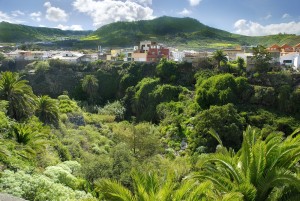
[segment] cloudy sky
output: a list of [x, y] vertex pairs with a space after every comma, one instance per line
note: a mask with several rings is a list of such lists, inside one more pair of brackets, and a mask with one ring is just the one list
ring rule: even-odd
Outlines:
[[300, 14], [299, 10], [300, 4], [300, 0], [0, 0], [0, 21], [4, 21], [35, 26], [43, 26], [74, 30], [94, 30], [106, 24], [117, 21], [130, 21], [147, 19], [151, 19], [164, 15], [178, 17], [192, 17], [207, 25], [234, 33], [246, 35], [265, 35], [281, 33], [291, 33], [300, 35]]

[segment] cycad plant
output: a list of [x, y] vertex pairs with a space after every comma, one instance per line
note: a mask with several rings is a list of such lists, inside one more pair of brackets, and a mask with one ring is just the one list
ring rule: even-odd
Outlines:
[[107, 179], [101, 180], [97, 184], [97, 188], [99, 192], [103, 194], [104, 198], [108, 200], [121, 201], [141, 201], [160, 200], [164, 201], [165, 200], [170, 200], [168, 199], [171, 195], [171, 193], [175, 186], [175, 184], [172, 180], [173, 177], [171, 175], [166, 177], [166, 179], [163, 183], [156, 173], [152, 173], [144, 174], [140, 172], [133, 171], [131, 175], [132, 176], [133, 184], [134, 191], [132, 192], [117, 181]]
[[174, 173], [167, 173], [164, 177], [160, 177], [155, 173], [144, 173], [133, 171], [132, 173], [133, 189], [132, 191], [119, 183], [119, 182], [107, 179], [100, 180], [96, 185], [97, 189], [101, 195], [102, 194], [104, 199], [110, 201], [184, 201], [192, 201], [207, 200], [216, 201], [214, 200], [233, 201], [238, 200], [243, 197], [243, 194], [239, 192], [233, 192], [221, 194], [222, 193], [216, 193], [215, 188], [213, 182], [208, 180], [204, 182], [200, 183], [200, 182], [191, 178], [185, 179], [180, 182], [175, 180]]
[[236, 153], [221, 146], [216, 153], [207, 155], [201, 156], [198, 165], [200, 170], [192, 176], [202, 181], [212, 181], [218, 193], [227, 193], [238, 192], [243, 194], [242, 200], [256, 200], [260, 201], [269, 200], [299, 200], [300, 190], [299, 168], [300, 152], [300, 135], [298, 135], [300, 129], [296, 131], [285, 139], [283, 133], [272, 133], [264, 138], [261, 134], [259, 130], [248, 127], [243, 136], [243, 141], [241, 149]]
[[46, 139], [47, 135], [43, 133], [38, 130], [33, 129], [32, 125], [27, 123], [15, 123], [17, 124], [13, 125], [12, 131], [12, 135], [15, 140], [18, 144], [15, 151], [21, 156], [25, 158], [29, 158], [34, 157], [39, 153], [43, 151], [47, 143]]

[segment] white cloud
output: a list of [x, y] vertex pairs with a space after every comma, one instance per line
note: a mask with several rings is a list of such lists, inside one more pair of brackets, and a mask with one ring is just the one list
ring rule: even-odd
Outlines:
[[8, 15], [8, 14], [1, 11], [0, 12], [0, 22], [3, 21], [5, 21], [11, 23], [24, 23], [25, 21], [17, 19], [15, 17]]
[[267, 20], [271, 18], [272, 16], [273, 15], [269, 14], [265, 16], [264, 19]]
[[239, 19], [241, 20], [236, 21], [234, 25], [235, 31], [236, 33], [244, 35], [253, 36], [272, 35], [280, 33], [284, 33], [295, 34], [299, 35], [300, 33], [300, 22], [296, 22], [292, 21], [292, 22], [276, 24], [262, 25], [256, 22], [248, 21], [244, 19]]
[[16, 17], [25, 15], [25, 13], [19, 10], [16, 10], [11, 12], [12, 14], [12, 16]]
[[199, 5], [202, 0], [188, 0], [191, 6], [195, 6]]
[[73, 4], [74, 8], [80, 12], [84, 13], [90, 16], [93, 20], [93, 25], [97, 27], [110, 23], [118, 21], [128, 21], [145, 20], [154, 18], [153, 11], [148, 5], [152, 4], [152, 0], [128, 0], [124, 1], [118, 0], [98, 0], [100, 1], [92, 0], [75, 0]]
[[9, 15], [1, 11], [0, 12], [0, 21], [12, 22], [13, 20]]
[[81, 25], [77, 25], [65, 26], [61, 24], [59, 24], [56, 28], [63, 30], [70, 30], [79, 31], [83, 30], [82, 26]]
[[63, 10], [57, 7], [52, 7], [51, 3], [49, 2], [45, 2], [44, 5], [47, 8], [46, 13], [46, 18], [50, 21], [58, 22], [59, 21], [63, 21], [63, 22], [67, 21], [68, 17], [68, 14]]
[[42, 14], [39, 10], [38, 12], [34, 12], [30, 14], [31, 19], [35, 21], [40, 22], [41, 20], [41, 16]]
[[129, 0], [127, 1], [135, 2], [142, 5], [147, 6], [148, 5], [152, 5], [152, 0]]
[[286, 13], [282, 15], [282, 19], [290, 18], [291, 16], [287, 13]]
[[178, 15], [187, 16], [191, 14], [193, 12], [185, 8], [177, 14], [180, 14]]

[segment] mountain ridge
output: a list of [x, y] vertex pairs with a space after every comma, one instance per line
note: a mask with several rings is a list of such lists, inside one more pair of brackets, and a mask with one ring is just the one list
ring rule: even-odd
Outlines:
[[105, 25], [94, 31], [80, 31], [62, 30], [55, 28], [39, 27], [35, 27], [24, 25], [20, 25], [3, 22], [0, 23], [0, 42], [25, 42], [44, 41], [44, 40], [53, 41], [58, 40], [62, 37], [79, 40], [71, 45], [81, 47], [94, 47], [100, 45], [104, 47], [126, 47], [138, 44], [142, 40], [153, 40], [171, 46], [186, 48], [193, 48], [200, 49], [211, 48], [213, 49], [249, 45], [249, 46], [261, 44], [267, 46], [276, 43], [280, 45], [284, 44], [295, 45], [300, 43], [300, 36], [293, 34], [281, 34], [266, 36], [246, 36], [232, 33], [223, 30], [208, 26], [195, 19], [187, 17], [181, 18], [164, 16], [149, 20], [142, 20], [130, 22], [116, 22]]
[[87, 35], [91, 33], [91, 31], [82, 31], [62, 30], [57, 28], [41, 27], [37, 27], [20, 24], [14, 24], [7, 22], [2, 21], [1, 23], [0, 21], [0, 42], [31, 42], [47, 40], [50, 41], [55, 40], [60, 37], [65, 37], [76, 36], [81, 37]]

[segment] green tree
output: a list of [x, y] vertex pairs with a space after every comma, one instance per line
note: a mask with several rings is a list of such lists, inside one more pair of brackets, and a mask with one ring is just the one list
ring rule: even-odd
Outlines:
[[5, 57], [1, 52], [0, 54], [0, 64], [3, 62], [1, 61], [5, 59]]
[[245, 60], [243, 58], [239, 57], [237, 59], [237, 65], [240, 72], [241, 73], [245, 72], [246, 68], [245, 70]]
[[8, 115], [13, 118], [17, 120], [21, 120], [22, 118], [26, 118], [33, 114], [35, 110], [36, 102], [36, 97], [33, 92], [31, 87], [28, 85], [28, 81], [26, 80], [22, 80], [22, 76], [21, 78], [18, 73], [6, 72], [4, 72], [0, 74], [0, 99], [8, 101]]
[[221, 105], [229, 103], [235, 103], [238, 101], [237, 96], [237, 84], [235, 79], [233, 75], [229, 74], [220, 74], [211, 77], [203, 81], [199, 82], [197, 82], [201, 85], [197, 87], [196, 96], [196, 100], [199, 105], [203, 108], [207, 108], [211, 105]]
[[226, 56], [222, 50], [216, 50], [213, 54], [213, 58], [217, 63], [217, 68], [219, 69], [221, 66], [221, 62], [222, 62], [226, 63], [228, 60]]
[[169, 61], [165, 58], [162, 58], [158, 65], [157, 64], [156, 71], [157, 75], [161, 78], [162, 82], [172, 82], [176, 81], [178, 74], [178, 64], [173, 61]]
[[82, 83], [82, 87], [83, 91], [87, 93], [91, 102], [93, 103], [95, 101], [95, 97], [97, 97], [98, 83], [98, 79], [93, 75], [87, 75], [83, 78]]
[[168, 84], [160, 85], [159, 83], [159, 79], [145, 78], [139, 82], [134, 88], [135, 93], [132, 99], [132, 110], [136, 115], [138, 121], [142, 120], [151, 121], [157, 121], [156, 115], [157, 117], [156, 109], [157, 105], [162, 102], [168, 102], [172, 100], [176, 101], [179, 95], [185, 88], [178, 86], [173, 86]]
[[50, 69], [50, 66], [48, 61], [38, 61], [34, 66], [36, 71], [39, 72], [44, 73]]
[[127, 122], [121, 122], [113, 128], [113, 131], [117, 134], [118, 138], [118, 141], [126, 143], [129, 149], [137, 159], [144, 160], [144, 159], [152, 156], [160, 152], [161, 150], [160, 138], [160, 134], [157, 128], [153, 125], [149, 123], [141, 123], [134, 125]]
[[[193, 176], [201, 181], [212, 181], [218, 191], [225, 193], [234, 192], [239, 192], [243, 194], [243, 200], [255, 200], [259, 201], [268, 200], [298, 200], [300, 195], [300, 189], [299, 168], [298, 163], [300, 159], [300, 136], [299, 129], [285, 139], [282, 133], [270, 133], [265, 139], [262, 135], [259, 130], [248, 127], [243, 134], [243, 141], [241, 149], [236, 153], [223, 147], [220, 139], [221, 146], [216, 153], [207, 155], [201, 158], [198, 162], [198, 166], [201, 170]], [[217, 135], [213, 135], [218, 139]]]
[[270, 62], [272, 58], [271, 55], [264, 46], [260, 45], [256, 46], [258, 47], [253, 47], [252, 49], [253, 53], [253, 57], [255, 69], [259, 72], [265, 72], [269, 71], [270, 66]]
[[59, 119], [59, 115], [58, 102], [55, 100], [46, 95], [45, 95], [43, 96], [38, 97], [37, 102], [37, 108], [35, 112], [36, 116], [45, 124], [51, 124], [57, 127]]
[[201, 148], [206, 148], [210, 152], [214, 152], [218, 143], [215, 139], [211, 137], [210, 133], [210, 129], [213, 128], [219, 135], [225, 146], [235, 148], [233, 149], [238, 150], [241, 145], [242, 136], [243, 128], [244, 130], [245, 119], [239, 115], [233, 104], [229, 104], [221, 106], [212, 106], [208, 109], [203, 111], [196, 115], [192, 122], [194, 125], [194, 129], [193, 133], [189, 137], [189, 146], [192, 151], [195, 152], [201, 151]]

